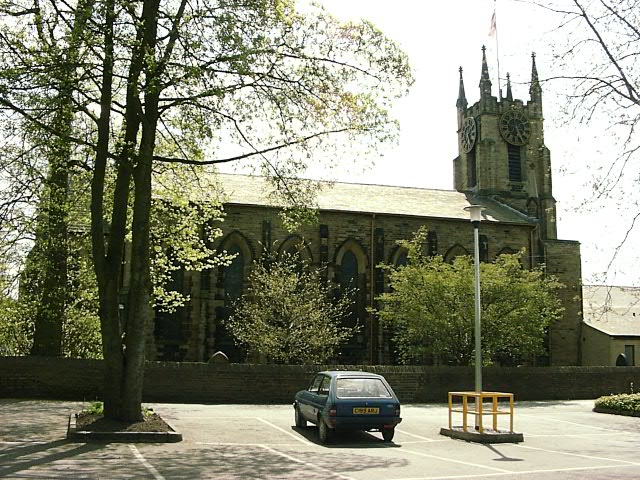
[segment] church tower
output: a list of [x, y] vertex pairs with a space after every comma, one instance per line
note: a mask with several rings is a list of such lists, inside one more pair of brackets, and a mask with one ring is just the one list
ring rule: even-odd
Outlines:
[[538, 221], [540, 238], [544, 240], [556, 238], [556, 207], [552, 192], [550, 153], [544, 142], [542, 95], [534, 54], [532, 58], [532, 69], [528, 103], [513, 98], [511, 82], [507, 74], [506, 96], [498, 91], [498, 97], [492, 96], [492, 84], [490, 79], [485, 47], [482, 47], [482, 65], [479, 85], [480, 99], [468, 108], [461, 67], [457, 105], [459, 155], [454, 161], [454, 184], [456, 190], [478, 196], [490, 197]]
[[562, 318], [550, 327], [548, 336], [549, 360], [552, 365], [580, 365], [582, 301], [580, 245], [577, 241], [557, 239], [556, 216], [556, 202], [553, 196], [550, 153], [544, 142], [544, 124], [541, 89], [534, 54], [532, 60], [529, 99], [526, 103], [513, 97], [511, 81], [507, 74], [506, 94], [499, 90], [498, 97], [493, 96], [485, 48], [483, 46], [481, 74], [479, 83], [480, 97], [476, 103], [468, 107], [461, 68], [457, 103], [458, 156], [454, 161], [454, 188], [470, 197], [472, 202], [493, 201], [519, 212], [531, 222], [532, 230], [529, 251], [532, 265], [544, 264], [546, 273], [556, 276], [564, 286], [558, 293], [565, 309]]

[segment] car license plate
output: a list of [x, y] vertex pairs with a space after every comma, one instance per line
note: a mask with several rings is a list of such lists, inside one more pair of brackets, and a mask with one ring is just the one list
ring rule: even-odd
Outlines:
[[356, 407], [354, 408], [353, 409], [353, 414], [359, 415], [360, 414], [366, 414], [364, 415], [371, 414], [379, 414], [379, 408], [375, 407]]

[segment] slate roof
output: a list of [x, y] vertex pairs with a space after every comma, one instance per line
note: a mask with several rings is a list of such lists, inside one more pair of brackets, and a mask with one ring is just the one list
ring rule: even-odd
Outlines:
[[[324, 186], [318, 195], [317, 206], [320, 210], [383, 214], [404, 216], [469, 220], [469, 214], [463, 208], [473, 204], [478, 204], [487, 208], [483, 212], [483, 221], [527, 225], [535, 225], [534, 221], [525, 215], [509, 207], [487, 197], [477, 197], [451, 190], [441, 190], [379, 185], [348, 183], [335, 183], [319, 182]], [[227, 204], [273, 206], [268, 194], [272, 189], [264, 177], [232, 174], [219, 174]]]
[[584, 285], [583, 290], [583, 307], [584, 323], [610, 336], [640, 336], [640, 288], [634, 287]]

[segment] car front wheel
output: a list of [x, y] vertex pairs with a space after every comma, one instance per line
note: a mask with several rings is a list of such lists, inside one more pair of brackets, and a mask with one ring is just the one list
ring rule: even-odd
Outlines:
[[318, 425], [319, 439], [322, 444], [324, 444], [329, 443], [331, 436], [331, 431], [325, 422], [320, 416], [318, 419]]
[[382, 435], [385, 442], [391, 442], [394, 436], [395, 430], [394, 428], [383, 428], [382, 431]]
[[295, 423], [296, 427], [303, 428], [307, 426], [307, 422], [305, 418], [303, 417], [301, 413], [298, 405], [296, 404], [294, 408], [295, 416]]

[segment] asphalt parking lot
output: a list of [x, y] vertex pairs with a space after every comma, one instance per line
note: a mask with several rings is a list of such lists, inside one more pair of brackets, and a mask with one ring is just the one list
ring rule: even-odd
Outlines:
[[640, 479], [640, 418], [605, 415], [592, 412], [593, 401], [521, 402], [516, 404], [515, 430], [524, 434], [524, 443], [483, 445], [455, 440], [439, 435], [439, 429], [447, 426], [447, 405], [403, 405], [403, 422], [398, 426], [393, 443], [384, 443], [379, 433], [352, 433], [338, 437], [328, 447], [318, 444], [316, 427], [294, 428], [292, 405], [217, 405], [149, 404], [183, 435], [184, 441], [172, 444], [72, 444], [65, 439], [68, 415], [82, 408], [82, 402], [67, 402], [0, 399], [0, 478], [156, 479], [307, 479], [402, 480], [503, 478], [512, 479]]

